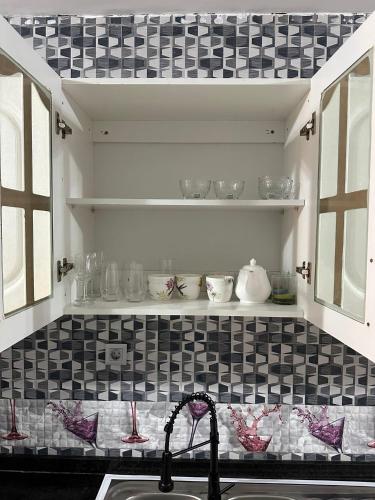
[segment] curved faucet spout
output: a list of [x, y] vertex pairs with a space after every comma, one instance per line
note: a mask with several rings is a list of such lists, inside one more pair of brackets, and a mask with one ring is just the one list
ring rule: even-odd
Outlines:
[[[166, 424], [164, 430], [166, 432], [165, 447], [162, 457], [162, 461], [161, 478], [159, 482], [159, 490], [163, 492], [169, 492], [173, 490], [174, 484], [172, 478], [172, 460], [173, 456], [177, 456], [182, 453], [200, 447], [209, 442], [210, 446], [210, 469], [208, 477], [208, 500], [221, 500], [219, 471], [218, 470], [218, 453], [219, 437], [215, 402], [205, 393], [204, 392], [193, 393], [185, 397], [181, 402], [177, 404], [170, 416], [169, 420]], [[210, 440], [182, 451], [172, 454], [169, 449], [170, 443], [170, 437], [173, 432], [174, 424], [177, 417], [183, 407], [193, 401], [204, 401], [208, 406], [210, 417]]]

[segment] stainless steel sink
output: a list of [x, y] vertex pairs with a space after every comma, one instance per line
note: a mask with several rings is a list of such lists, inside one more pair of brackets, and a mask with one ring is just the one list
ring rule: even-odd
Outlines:
[[189, 500], [202, 500], [207, 497], [207, 481], [203, 482], [176, 482], [173, 492], [167, 493], [161, 493], [158, 489], [158, 481], [135, 481], [122, 481], [116, 484], [110, 489], [105, 497], [105, 500]]
[[195, 496], [183, 494], [175, 493], [142, 493], [134, 496], [128, 497], [127, 500], [183, 500], [202, 500]]
[[228, 500], [295, 500], [294, 498], [282, 496], [272, 495], [252, 494], [248, 495], [243, 495], [232, 497]]
[[[375, 483], [363, 483], [328, 481], [292, 481], [237, 479], [222, 478], [221, 483], [221, 488], [234, 484], [231, 488], [222, 495], [222, 500], [365, 500], [369, 499], [375, 500]], [[158, 477], [148, 476], [125, 476], [107, 475], [98, 494], [96, 500], [207, 500], [207, 478], [175, 478], [175, 484], [173, 492], [167, 493], [161, 493], [158, 489]]]

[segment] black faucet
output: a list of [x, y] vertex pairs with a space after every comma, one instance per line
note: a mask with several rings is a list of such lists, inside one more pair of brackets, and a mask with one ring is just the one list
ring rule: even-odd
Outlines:
[[[219, 437], [215, 403], [206, 393], [198, 392], [187, 396], [178, 404], [172, 412], [169, 420], [165, 426], [164, 431], [166, 432], [165, 447], [162, 457], [162, 461], [161, 478], [159, 482], [159, 490], [163, 492], [168, 492], [172, 491], [174, 487], [174, 483], [171, 477], [172, 473], [172, 458], [210, 443], [210, 468], [208, 478], [208, 500], [221, 500], [221, 494], [229, 488], [220, 491], [220, 480], [218, 466], [218, 453]], [[177, 452], [172, 454], [169, 449], [170, 441], [170, 436], [172, 433], [175, 420], [183, 407], [194, 400], [203, 401], [208, 405], [210, 416], [210, 439], [206, 441]]]

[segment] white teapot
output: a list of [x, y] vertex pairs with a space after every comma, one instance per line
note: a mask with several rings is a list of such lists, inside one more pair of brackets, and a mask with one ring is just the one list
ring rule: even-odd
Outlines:
[[269, 298], [271, 291], [271, 286], [266, 271], [263, 267], [256, 265], [256, 260], [251, 258], [250, 265], [245, 265], [239, 272], [235, 292], [241, 303], [249, 304], [264, 303]]

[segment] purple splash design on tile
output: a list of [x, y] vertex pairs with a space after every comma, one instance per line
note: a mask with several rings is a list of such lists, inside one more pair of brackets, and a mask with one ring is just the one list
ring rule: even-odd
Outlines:
[[304, 410], [300, 408], [293, 408], [297, 415], [301, 420], [302, 423], [307, 422], [307, 426], [310, 434], [324, 443], [333, 448], [338, 452], [342, 454], [342, 445], [343, 433], [345, 421], [345, 417], [342, 417], [331, 422], [329, 422], [328, 413], [328, 406], [324, 405], [320, 407], [320, 412], [318, 416], [314, 414], [307, 409]]
[[[234, 427], [239, 441], [246, 450], [250, 452], [257, 453], [266, 451], [272, 439], [272, 436], [264, 436], [258, 434], [258, 425], [262, 419], [269, 416], [273, 413], [278, 413], [280, 422], [282, 423], [281, 414], [281, 404], [276, 404], [273, 408], [269, 408], [265, 405], [258, 416], [255, 415], [252, 406], [248, 406], [247, 412], [247, 416], [244, 415], [241, 409], [237, 411], [230, 404], [227, 408], [231, 411], [230, 415], [232, 423]], [[251, 424], [247, 426], [247, 419], [252, 418]]]
[[85, 417], [82, 408], [82, 401], [75, 402], [73, 409], [67, 408], [61, 401], [57, 403], [51, 401], [46, 405], [51, 407], [53, 414], [57, 417], [62, 417], [64, 428], [82, 440], [90, 444], [91, 446], [96, 447], [96, 442], [99, 412], [97, 412]]

